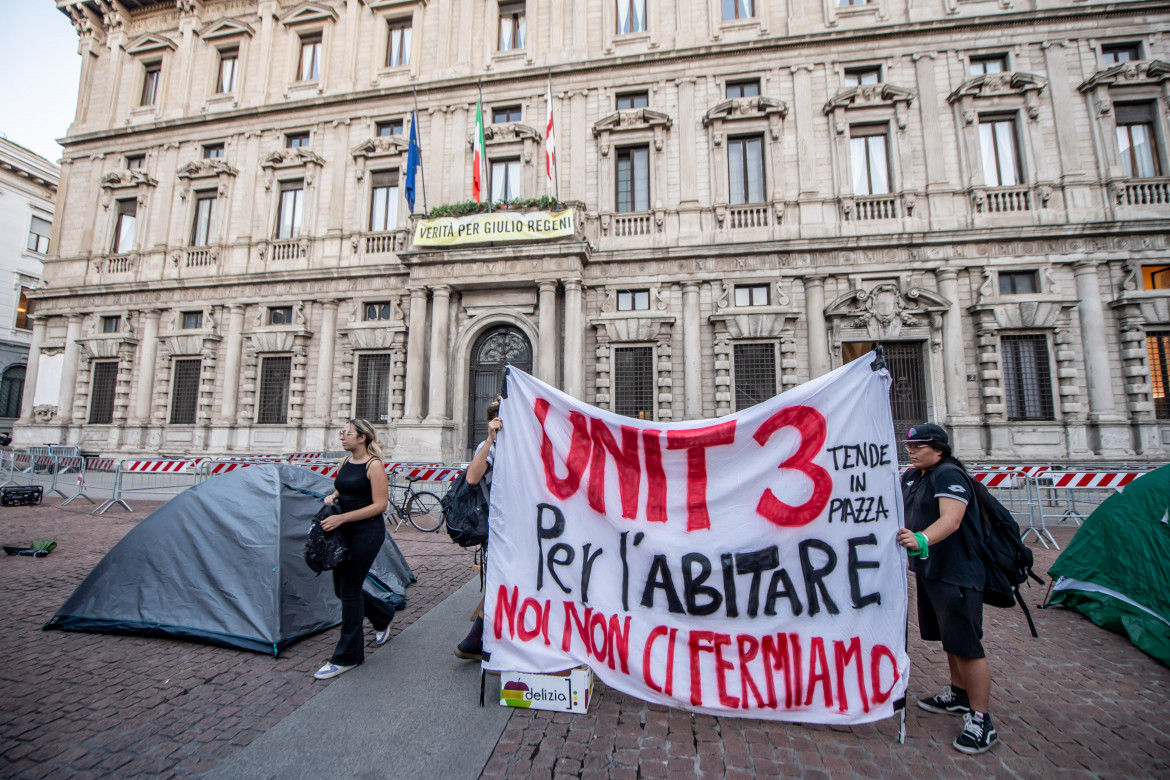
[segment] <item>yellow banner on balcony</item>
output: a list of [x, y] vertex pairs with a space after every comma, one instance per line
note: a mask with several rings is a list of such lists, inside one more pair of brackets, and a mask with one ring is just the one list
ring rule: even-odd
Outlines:
[[439, 218], [419, 220], [416, 226], [413, 242], [415, 246], [445, 246], [491, 242], [531, 241], [567, 237], [575, 234], [574, 213], [571, 208], [560, 212], [535, 211], [527, 212], [511, 212], [507, 211], [479, 214], [456, 218]]

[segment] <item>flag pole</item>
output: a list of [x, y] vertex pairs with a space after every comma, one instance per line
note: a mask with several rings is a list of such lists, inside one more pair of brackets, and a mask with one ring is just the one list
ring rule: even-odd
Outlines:
[[[552, 172], [554, 183], [554, 190], [556, 202], [558, 207], [560, 206], [559, 185], [559, 161], [554, 149]], [[548, 70], [548, 90], [547, 92], [549, 105], [548, 109], [550, 117], [555, 121], [552, 108], [551, 73], [551, 67]], [[549, 142], [546, 136], [546, 145]]]
[[[425, 167], [422, 160], [421, 153], [421, 142], [419, 148], [418, 162], [420, 170], [422, 183], [422, 192], [424, 203], [424, 216], [429, 216], [429, 210], [427, 205], [427, 201], [425, 183]], [[417, 95], [417, 86], [413, 86], [414, 109], [412, 119], [412, 128], [417, 139], [418, 130], [417, 125], [418, 114]]]
[[483, 198], [487, 205], [488, 212], [494, 211], [491, 195], [491, 186], [488, 181], [487, 174], [486, 144], [483, 139], [484, 129], [484, 124], [482, 116], [482, 79], [477, 79], [479, 124], [476, 142], [481, 151], [478, 171], [481, 183]]

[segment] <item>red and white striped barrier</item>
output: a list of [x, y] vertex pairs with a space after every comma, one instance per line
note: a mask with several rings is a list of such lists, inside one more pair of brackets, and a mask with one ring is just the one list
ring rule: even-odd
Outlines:
[[112, 458], [93, 458], [87, 460], [87, 471], [114, 472], [117, 467], [117, 460]]
[[979, 465], [970, 467], [972, 471], [1005, 472], [1010, 472], [1023, 474], [1029, 476], [1035, 476], [1049, 471], [1053, 468], [1048, 465]]
[[122, 473], [189, 473], [194, 470], [197, 465], [205, 459], [195, 458], [193, 459], [172, 460], [158, 459], [136, 460], [124, 460], [119, 463]]
[[1105, 488], [1120, 489], [1147, 472], [1140, 472], [1128, 471], [1126, 472], [1081, 472], [1051, 473], [1047, 475], [1052, 481], [1052, 486], [1057, 488], [1076, 489], [1101, 489]]
[[971, 473], [975, 480], [989, 488], [1010, 488], [1015, 487], [1019, 476], [1019, 472], [1005, 471], [972, 471]]
[[400, 468], [394, 471], [396, 475], [403, 478], [414, 477], [421, 481], [441, 482], [446, 481], [454, 481], [463, 471], [463, 469], [448, 468], [443, 467], [441, 468], [430, 467], [432, 468]]

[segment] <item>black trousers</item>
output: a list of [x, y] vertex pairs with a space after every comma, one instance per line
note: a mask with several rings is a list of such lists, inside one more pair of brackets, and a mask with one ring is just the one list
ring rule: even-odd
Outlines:
[[[334, 590], [342, 604], [342, 620], [339, 640], [331, 660], [335, 664], [341, 666], [360, 664], [364, 659], [364, 635], [365, 599], [363, 593], [363, 583], [385, 539], [385, 527], [381, 516], [342, 525], [341, 530], [349, 551], [349, 557], [333, 571]], [[383, 614], [371, 614], [371, 622], [385, 618]], [[381, 626], [375, 624], [375, 630], [383, 630], [390, 620], [386, 619]]]

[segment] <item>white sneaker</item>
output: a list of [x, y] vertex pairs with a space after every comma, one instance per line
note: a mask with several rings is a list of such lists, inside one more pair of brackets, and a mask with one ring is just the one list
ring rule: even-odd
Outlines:
[[329, 662], [315, 672], [314, 677], [321, 680], [333, 678], [355, 667], [355, 665], [340, 666]]
[[377, 632], [375, 636], [375, 644], [379, 646], [383, 645], [390, 637], [390, 628], [388, 625], [387, 628]]

